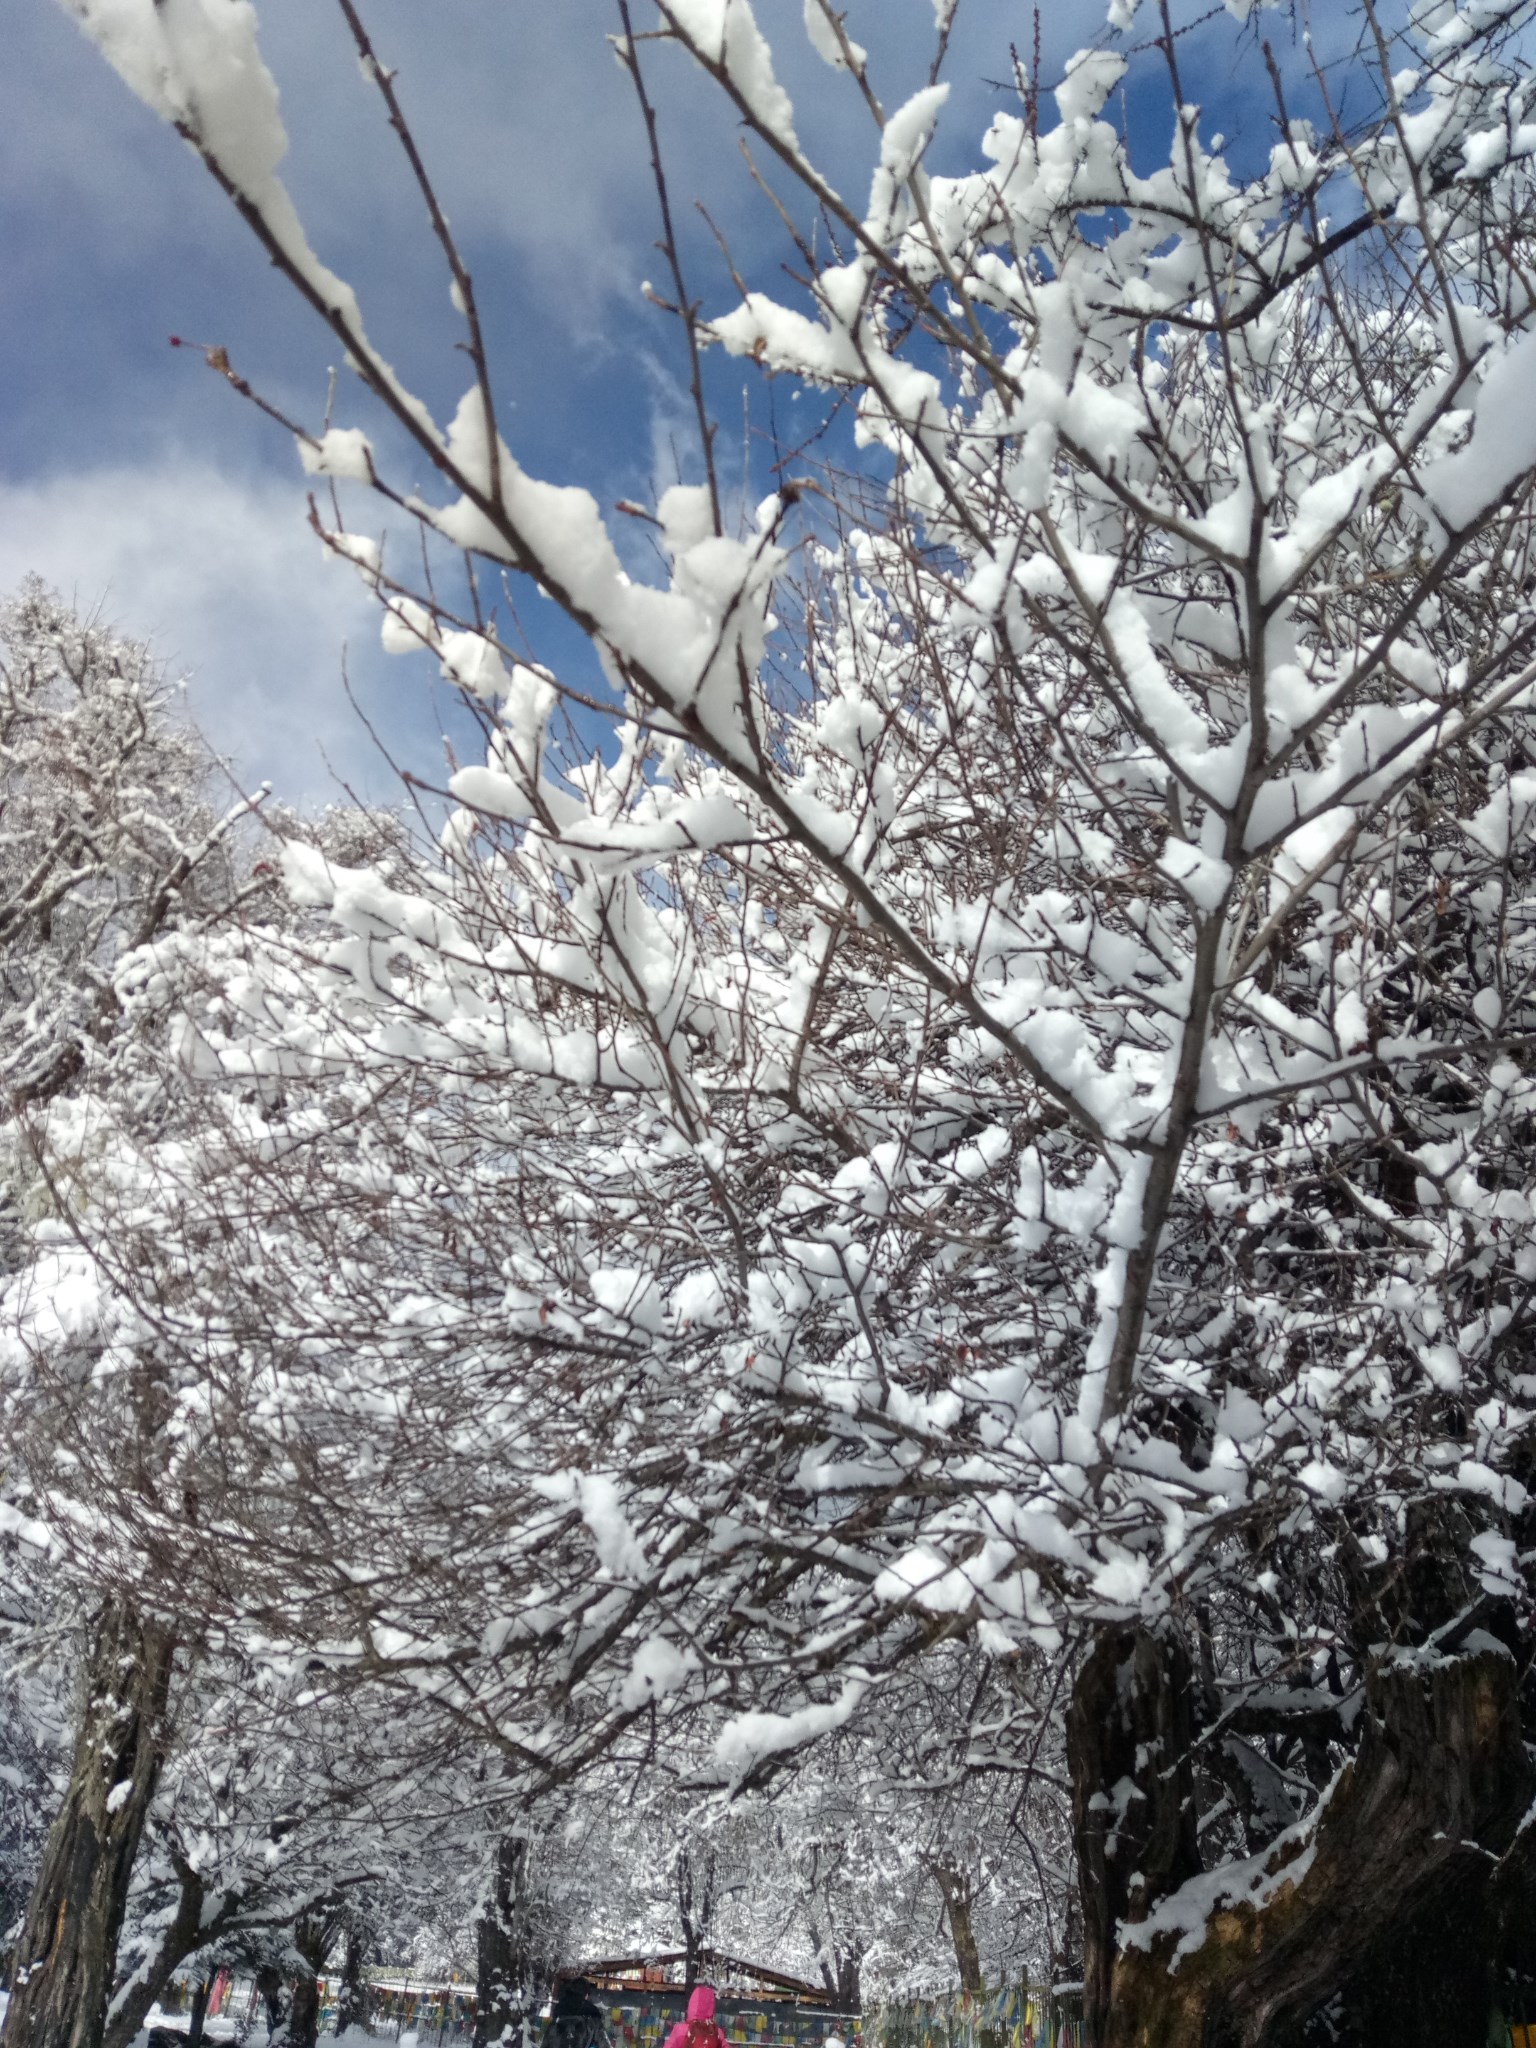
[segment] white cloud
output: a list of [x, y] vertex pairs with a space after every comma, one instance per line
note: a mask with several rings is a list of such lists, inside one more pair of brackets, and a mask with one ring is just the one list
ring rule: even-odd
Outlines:
[[[42, 475], [0, 488], [0, 589], [32, 568], [190, 670], [193, 713], [248, 780], [268, 778], [293, 801], [328, 791], [326, 761], [381, 796], [392, 786], [341, 689], [343, 643], [359, 699], [400, 759], [435, 777], [440, 723], [454, 717], [427, 659], [386, 663], [367, 594], [324, 555], [304, 524], [302, 487], [240, 455], [221, 473], [201, 450], [255, 445], [226, 392], [192, 359], [165, 348], [167, 331], [223, 343], [269, 395], [313, 418], [328, 339], [291, 302], [194, 160], [126, 93], [61, 13], [24, 9], [0, 70], [0, 209], [19, 229], [8, 252], [21, 287], [0, 323], [14, 370], [0, 401], [16, 463]], [[655, 202], [640, 119], [604, 36], [616, 23], [612, 0], [486, 8], [481, 0], [374, 0], [368, 18], [421, 132], [445, 204], [475, 258], [509, 441], [536, 473], [593, 486], [605, 502], [665, 487], [694, 436], [675, 325], [636, 300], [637, 277], [657, 271]], [[260, 0], [265, 39], [293, 137], [293, 186], [323, 255], [358, 285], [383, 346], [435, 404], [450, 409], [464, 383], [439, 255], [422, 226], [420, 204], [334, 11], [306, 0]], [[690, 291], [723, 308], [734, 295], [692, 199], [700, 193], [748, 268], [777, 283], [780, 230], [739, 164], [732, 113], [676, 50], [647, 45], [647, 77], [660, 110], [678, 232], [689, 249]], [[877, 140], [851, 82], [828, 73], [805, 38], [800, 0], [763, 0], [759, 10], [806, 139], [851, 194], [865, 191]], [[961, 9], [953, 60], [958, 91], [939, 139], [946, 166], [972, 163], [1004, 71], [996, 11]], [[933, 38], [932, 0], [850, 0], [849, 29], [868, 45], [888, 104], [925, 75]], [[707, 371], [722, 400], [721, 470], [733, 523], [747, 455], [734, 388], [717, 360]], [[1105, 0], [1064, 0], [1048, 12], [1047, 60], [1098, 28]], [[431, 475], [384, 430], [378, 443], [404, 484], [431, 493]], [[529, 603], [545, 659], [590, 659]], [[618, 521], [637, 574], [658, 573], [651, 531]], [[161, 421], [199, 453], [165, 453]], [[353, 393], [344, 380], [339, 419], [351, 425]]]
[[378, 651], [378, 613], [359, 581], [327, 556], [306, 523], [302, 487], [275, 477], [224, 476], [204, 461], [168, 458], [152, 467], [106, 467], [19, 484], [0, 480], [0, 589], [10, 591], [30, 570], [84, 609], [98, 610], [124, 633], [147, 641], [171, 672], [188, 677], [187, 701], [193, 718], [247, 785], [266, 778], [286, 800], [301, 801], [335, 794], [331, 768], [380, 798], [391, 794], [391, 780], [346, 698], [342, 677], [344, 656], [358, 701], [393, 744], [429, 770], [436, 768], [436, 712], [426, 685], [430, 664], [388, 661]]

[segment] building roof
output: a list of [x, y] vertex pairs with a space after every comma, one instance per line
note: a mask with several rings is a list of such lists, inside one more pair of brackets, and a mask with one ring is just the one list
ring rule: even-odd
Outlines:
[[[770, 1967], [711, 1948], [696, 1952], [697, 1963], [712, 1976], [746, 1981], [753, 1987], [774, 1998], [790, 1998], [834, 2012], [845, 2011], [841, 2001], [823, 1987]], [[689, 1959], [687, 1951], [679, 1950], [589, 1961], [561, 1973], [566, 1978], [579, 1977], [594, 1983], [685, 1967]], [[673, 1985], [664, 1981], [647, 1988], [681, 1989], [681, 1981]]]

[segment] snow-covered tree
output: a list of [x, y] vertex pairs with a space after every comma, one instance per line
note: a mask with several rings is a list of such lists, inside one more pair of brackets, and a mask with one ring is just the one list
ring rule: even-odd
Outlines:
[[52, 1098], [80, 1071], [86, 1045], [110, 1031], [115, 1010], [111, 973], [121, 954], [152, 937], [176, 915], [210, 903], [223, 878], [206, 751], [176, 714], [174, 686], [158, 672], [147, 649], [72, 611], [34, 578], [0, 609], [0, 953], [3, 962], [4, 1084], [11, 1112]]
[[285, 2048], [314, 2048], [318, 2018], [317, 1973], [340, 1972], [351, 1936], [363, 1936], [383, 1905], [405, 1906], [423, 1859], [445, 1859], [458, 1851], [452, 1759], [398, 1716], [370, 1715], [364, 1698], [338, 1695], [292, 1660], [240, 1658], [216, 1640], [179, 1645], [164, 1752], [130, 1888], [103, 2048], [128, 2048], [171, 1976], [198, 1957], [270, 1960], [298, 1984]]
[[[91, 1070], [111, 1063], [122, 1020], [115, 979], [121, 958], [169, 929], [195, 926], [231, 898], [225, 836], [242, 806], [222, 817], [210, 803], [211, 761], [176, 713], [174, 692], [142, 647], [71, 611], [34, 580], [0, 611], [0, 1058], [5, 1078], [0, 1150], [5, 1179], [5, 1267], [21, 1263], [29, 1224], [43, 1237], [67, 1235], [69, 1215], [88, 1210], [94, 1196], [90, 1117], [76, 1113]], [[0, 1565], [18, 1596], [8, 1629], [24, 1664], [40, 1633], [53, 1657], [54, 1710], [77, 1689], [79, 1710], [62, 1803], [39, 1850], [41, 1871], [17, 1937], [9, 2039], [25, 2040], [34, 2007], [53, 2004], [70, 2026], [99, 2026], [134, 1861], [159, 1767], [173, 1641], [167, 1630], [88, 1573], [59, 1578], [54, 1599], [44, 1587], [51, 1532], [19, 1510], [28, 1459], [22, 1410], [7, 1404], [6, 1463], [0, 1475]], [[31, 1450], [45, 1462], [68, 1455], [33, 1412]], [[49, 1304], [61, 1330], [70, 1328], [72, 1305], [61, 1295]], [[83, 1622], [92, 1647], [77, 1661], [68, 1637]], [[52, 1141], [58, 1123], [76, 1133], [61, 1154]]]
[[[468, 272], [412, 145], [475, 378], [452, 420], [437, 421], [372, 346], [357, 299], [310, 248], [277, 171], [285, 143], [247, 5], [67, 0], [129, 83], [193, 145], [440, 488], [423, 497], [357, 425], [297, 434], [310, 473], [384, 500], [476, 564], [529, 579], [591, 639], [605, 683], [535, 663], [339, 518], [325, 536], [379, 594], [387, 645], [430, 653], [483, 719], [487, 759], [454, 773], [440, 859], [376, 870], [293, 847], [288, 881], [332, 934], [305, 957], [205, 960], [188, 1060], [206, 1075], [265, 1077], [182, 1164], [136, 1138], [134, 1300], [213, 1409], [256, 1415], [230, 1470], [241, 1569], [229, 1599], [480, 1732], [533, 1780], [567, 1774], [674, 1708], [708, 1715], [723, 1784], [765, 1783], [815, 1738], [877, 1725], [908, 1670], [968, 1633], [1068, 1749], [1089, 2040], [1258, 2044], [1352, 2026], [1393, 1981], [1406, 2039], [1482, 2041], [1527, 1911], [1531, 1199], [1532, 470], [1529, 0], [1428, 0], [1403, 21], [1367, 4], [1349, 120], [1325, 75], [1301, 118], [1277, 69], [1268, 160], [1235, 168], [1186, 94], [1170, 18], [1138, 61], [1164, 68], [1171, 148], [1142, 170], [1112, 111], [1129, 59], [1106, 42], [992, 120], [976, 171], [942, 178], [923, 166], [947, 91], [938, 79], [893, 109], [833, 7], [807, 0], [806, 28], [873, 137], [869, 202], [850, 202], [809, 159], [747, 0], [622, 5], [620, 53], [644, 95], [654, 27], [716, 80], [780, 182], [799, 296], [747, 279], [735, 310], [699, 316], [668, 228], [685, 340], [829, 392], [857, 421], [853, 475], [801, 458], [738, 526], [709, 461], [654, 508], [665, 581], [637, 577], [587, 489], [530, 476], [509, 446]], [[398, 1460], [410, 1514], [342, 1517], [381, 1458]], [[406, 135], [395, 77], [343, 0], [368, 83]], [[168, 1532], [127, 1489], [114, 1502], [127, 1553]], [[216, 1530], [180, 1545], [186, 1571], [219, 1572]]]
[[[92, 1251], [111, 1200], [120, 1122], [172, 1142], [187, 1130], [183, 1102], [162, 1088], [137, 1039], [136, 994], [121, 972], [140, 946], [198, 947], [219, 921], [280, 901], [256, 856], [230, 841], [244, 803], [221, 815], [211, 805], [212, 766], [145, 648], [78, 616], [33, 582], [0, 615], [0, 839], [10, 911], [0, 939], [6, 1082], [0, 1149], [6, 1175], [8, 1266], [32, 1248], [9, 1301], [0, 1533], [6, 1754], [3, 1762], [6, 1947], [15, 1944], [8, 2040], [129, 2042], [173, 1970], [200, 1951], [335, 1908], [399, 1861], [401, 1830], [387, 1803], [410, 1793], [399, 1747], [281, 1658], [264, 1662], [193, 1607], [188, 1586], [165, 1576], [166, 1547], [146, 1546], [131, 1575], [113, 1567], [110, 1498], [119, 1487], [155, 1514], [167, 1511], [161, 1446], [176, 1435], [174, 1390], [147, 1357], [122, 1378], [104, 1377]], [[48, 1513], [71, 1488], [71, 1441], [86, 1416], [113, 1486], [81, 1492], [81, 1517]], [[286, 828], [375, 853], [390, 842], [390, 818], [371, 819], [366, 840], [341, 813]], [[216, 1473], [169, 1508], [192, 1526], [218, 1502]], [[40, 1330], [50, 1369], [36, 1372]]]

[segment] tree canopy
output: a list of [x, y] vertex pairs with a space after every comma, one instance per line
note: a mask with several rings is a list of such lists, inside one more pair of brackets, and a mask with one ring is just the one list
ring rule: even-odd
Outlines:
[[[1412, 1985], [1418, 2038], [1475, 2040], [1528, 1975], [1532, 1404], [1534, 462], [1528, 0], [1363, 8], [1349, 115], [1327, 74], [1288, 79], [1252, 16], [1244, 60], [1265, 71], [1273, 146], [1244, 167], [1185, 93], [1172, 20], [1127, 54], [1131, 5], [1048, 93], [1021, 65], [966, 174], [929, 172], [952, 7], [939, 6], [933, 79], [894, 109], [839, 12], [806, 0], [805, 32], [871, 127], [869, 200], [847, 198], [808, 157], [747, 0], [619, 0], [616, 54], [634, 81], [700, 435], [688, 479], [612, 519], [584, 485], [523, 468], [466, 265], [397, 80], [352, 0], [340, 10], [441, 245], [471, 385], [440, 419], [373, 347], [358, 299], [314, 251], [278, 174], [286, 137], [244, 0], [66, 0], [125, 80], [197, 150], [278, 271], [347, 349], [346, 424], [296, 422], [211, 348], [210, 365], [295, 435], [318, 537], [377, 595], [386, 647], [436, 664], [476, 717], [484, 756], [411, 781], [417, 817], [278, 823], [260, 867], [205, 906], [188, 884], [218, 832], [99, 839], [25, 760], [14, 900], [46, 945], [18, 956], [23, 1006], [69, 1086], [42, 1114], [14, 1083], [13, 1134], [49, 1197], [13, 1284], [4, 1361], [17, 1530], [143, 1625], [311, 1675], [343, 1711], [383, 1698], [444, 1772], [492, 1764], [513, 1808], [608, 1772], [659, 1776], [691, 1798], [768, 1799], [845, 1754], [859, 1819], [901, 1802], [955, 1944], [993, 1857], [1082, 1983], [1089, 2041], [1274, 2044], [1370, 2027], [1385, 1984]], [[734, 277], [734, 305], [694, 296], [646, 77], [679, 54], [703, 68], [738, 115], [782, 223], [784, 274]], [[814, 432], [765, 455], [762, 496], [727, 486], [704, 365], [721, 354], [820, 397]], [[1114, 94], [1160, 66], [1169, 146], [1150, 169]], [[585, 636], [580, 660], [523, 633], [540, 603]], [[820, 1951], [865, 1952], [823, 1896]], [[810, 1826], [822, 1881], [840, 1835], [823, 1801]], [[54, 872], [83, 934], [55, 939]]]

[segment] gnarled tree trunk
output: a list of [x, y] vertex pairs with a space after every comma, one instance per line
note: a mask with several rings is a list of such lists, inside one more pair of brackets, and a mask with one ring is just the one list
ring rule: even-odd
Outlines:
[[689, 1993], [700, 1979], [703, 1961], [710, 1940], [714, 1915], [717, 1868], [715, 1851], [708, 1847], [695, 1849], [686, 1842], [678, 1849], [674, 1869], [677, 1903], [685, 1957], [684, 1988]]
[[1481, 2048], [1487, 2037], [1501, 1927], [1499, 1859], [1511, 1848], [1536, 1788], [1536, 1770], [1524, 1751], [1515, 1660], [1485, 1635], [1458, 1655], [1387, 1654], [1369, 1671], [1358, 1747], [1309, 1826], [1289, 1830], [1266, 1852], [1202, 1877], [1195, 1852], [1190, 1770], [1188, 1663], [1175, 1639], [1117, 1630], [1104, 1636], [1082, 1671], [1069, 1722], [1085, 1934], [1085, 2031], [1090, 2048], [1276, 2048], [1314, 2038], [1363, 2047], [1390, 2036], [1395, 2048]]
[[367, 1995], [364, 1967], [372, 1930], [354, 1917], [348, 1926], [340, 1989], [337, 2006], [335, 2030], [338, 2037], [343, 2036], [349, 2028], [365, 2026], [367, 2019]]
[[1104, 1631], [1079, 1675], [1069, 1713], [1068, 1739], [1083, 1929], [1085, 2034], [1093, 2048], [1109, 2042], [1118, 1935], [1123, 1927], [1143, 1918], [1149, 1906], [1200, 1870], [1192, 1768], [1192, 1669], [1179, 1637], [1130, 1627]]
[[291, 2005], [283, 2038], [284, 2048], [316, 2048], [319, 2028], [320, 2001], [318, 1977], [312, 1968], [306, 1968], [296, 1977]]
[[132, 1868], [158, 1773], [173, 1645], [163, 1626], [143, 1620], [128, 1602], [114, 1597], [97, 1616], [85, 1678], [84, 1697], [69, 1784], [49, 1835], [17, 1948], [4, 2040], [7, 2048], [100, 2048]]
[[524, 1835], [509, 1833], [499, 1841], [490, 1890], [477, 1923], [477, 2014], [472, 2048], [492, 2048], [492, 2044], [516, 2041], [530, 1994], [535, 1965], [530, 1952], [532, 1917], [531, 1882], [531, 1841]]
[[984, 1989], [983, 1974], [973, 1920], [974, 1887], [968, 1875], [940, 1857], [930, 1862], [929, 1870], [941, 1894], [962, 1991], [978, 1996]]
[[293, 1947], [302, 1966], [294, 1978], [291, 2003], [281, 2038], [285, 2048], [316, 2048], [319, 2035], [320, 2007], [320, 1978], [344, 1924], [343, 1909], [334, 1904], [317, 1906], [299, 1915], [293, 1926]]

